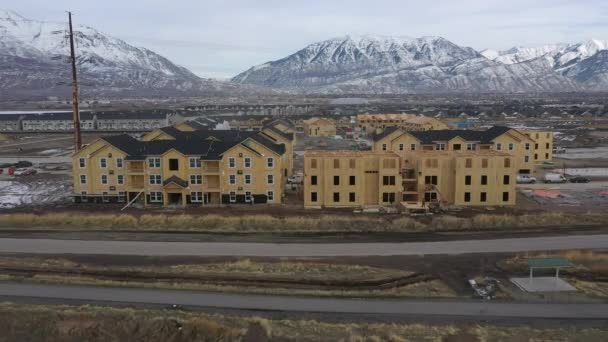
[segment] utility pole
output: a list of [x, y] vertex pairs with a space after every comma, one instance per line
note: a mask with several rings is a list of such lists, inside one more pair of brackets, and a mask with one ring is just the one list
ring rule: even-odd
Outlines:
[[76, 59], [75, 52], [74, 36], [73, 32], [72, 19], [72, 13], [68, 11], [69, 21], [69, 31], [70, 53], [70, 59], [72, 70], [72, 86], [73, 108], [74, 139], [75, 145], [75, 153], [81, 149], [82, 143], [80, 122], [79, 101], [79, 91], [77, 77]]

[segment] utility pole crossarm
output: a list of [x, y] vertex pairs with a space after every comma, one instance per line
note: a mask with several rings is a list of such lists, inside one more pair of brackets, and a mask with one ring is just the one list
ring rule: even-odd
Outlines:
[[72, 70], [72, 86], [73, 108], [74, 136], [75, 148], [75, 152], [79, 151], [82, 147], [82, 143], [80, 123], [79, 100], [79, 91], [77, 77], [76, 59], [74, 39], [72, 20], [72, 13], [68, 11], [69, 21], [69, 31], [70, 53], [70, 58]]

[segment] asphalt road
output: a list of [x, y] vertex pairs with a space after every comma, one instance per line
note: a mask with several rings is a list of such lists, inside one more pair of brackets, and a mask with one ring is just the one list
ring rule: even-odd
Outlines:
[[539, 251], [570, 249], [608, 249], [608, 234], [594, 235], [562, 236], [499, 239], [487, 240], [469, 240], [434, 242], [376, 243], [260, 243], [238, 242], [169, 242], [147, 241], [125, 241], [26, 239], [4, 238], [0, 239], [0, 253], [63, 254], [137, 255], [142, 256], [231, 256], [304, 257], [355, 256], [423, 255]]
[[357, 299], [315, 298], [229, 294], [185, 291], [96, 287], [10, 283], [0, 283], [0, 297], [21, 297], [72, 301], [174, 305], [193, 307], [252, 310], [329, 313], [386, 314], [485, 317], [499, 317], [510, 318], [515, 317], [538, 318], [580, 319], [608, 319], [608, 304], [559, 304], [531, 303], [506, 303], [467, 301]]

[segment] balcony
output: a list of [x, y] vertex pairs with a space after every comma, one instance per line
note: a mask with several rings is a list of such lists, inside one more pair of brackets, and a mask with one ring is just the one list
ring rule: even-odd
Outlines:
[[144, 172], [144, 163], [142, 162], [127, 162], [127, 174], [143, 174]]
[[219, 174], [220, 172], [220, 168], [218, 167], [205, 167], [202, 169], [202, 173], [205, 174], [209, 175], [210, 174]]

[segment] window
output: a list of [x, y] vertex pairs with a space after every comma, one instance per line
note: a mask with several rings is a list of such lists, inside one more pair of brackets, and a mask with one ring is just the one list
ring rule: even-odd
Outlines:
[[525, 150], [530, 150], [530, 144], [529, 143], [525, 143], [524, 146]]
[[272, 157], [268, 157], [267, 160], [267, 167], [269, 168], [273, 168], [274, 166], [274, 159]]
[[271, 202], [274, 201], [274, 192], [272, 191], [268, 191], [267, 194], [267, 201]]
[[79, 158], [79, 167], [81, 168], [85, 168], [86, 166], [86, 159], [84, 158]]
[[236, 193], [234, 192], [230, 192], [229, 195], [229, 202], [231, 203], [235, 203], [236, 201]]
[[192, 168], [200, 168], [201, 166], [201, 159], [197, 157], [193, 157], [189, 158], [189, 167]]
[[316, 185], [318, 184], [317, 177], [316, 175], [312, 176], [311, 175], [310, 181], [311, 185]]
[[203, 199], [203, 193], [201, 192], [191, 192], [190, 195], [190, 201], [193, 203], [201, 203]]
[[487, 185], [487, 179], [488, 181], [487, 175], [482, 175], [481, 178], [481, 185]]
[[508, 149], [509, 151], [513, 151], [514, 147], [514, 144], [513, 143], [509, 143], [508, 145]]
[[529, 156], [525, 155], [527, 156], [524, 156], [524, 161], [525, 163], [529, 162]]
[[425, 176], [425, 184], [430, 185], [430, 184], [435, 185], [439, 184], [438, 183], [438, 177], [436, 176]]
[[535, 149], [538, 149], [539, 148], [539, 144], [537, 142], [535, 145]]
[[445, 143], [438, 143], [437, 145], [436, 143], [435, 150], [439, 150], [441, 151], [445, 150]]
[[335, 185], [339, 185], [340, 183], [340, 176], [334, 176], [333, 179], [333, 184]]
[[350, 159], [349, 162], [349, 167], [352, 169], [356, 168], [356, 160], [354, 159]]
[[174, 171], [180, 170], [179, 169], [179, 160], [177, 159], [171, 158], [173, 159], [169, 159], [169, 170]]
[[473, 178], [469, 175], [466, 175], [465, 178], [465, 185], [471, 185], [471, 178]]
[[123, 159], [121, 158], [116, 158], [116, 167], [119, 168], [123, 168]]
[[247, 173], [244, 177], [244, 184], [247, 185], [251, 185], [252, 183], [252, 175], [248, 174]]
[[508, 202], [509, 200], [509, 192], [503, 192], [502, 197], [503, 202]]
[[550, 143], [546, 143], [546, 149], [550, 149]]
[[311, 192], [311, 202], [317, 202], [317, 192]]
[[163, 201], [162, 192], [150, 192], [150, 202], [161, 202]]
[[87, 195], [87, 191], [81, 191], [80, 198], [82, 203], [83, 202], [87, 202], [88, 200]]
[[272, 174], [268, 174], [267, 177], [267, 184], [271, 185], [274, 184], [274, 176]]
[[251, 168], [251, 166], [252, 162], [250, 157], [245, 157], [244, 160], [244, 167], [247, 168]]
[[467, 158], [465, 161], [465, 168], [472, 168], [472, 158]]
[[416, 144], [411, 144], [410, 147], [411, 151], [415, 151], [416, 149]]
[[158, 185], [162, 184], [161, 175], [150, 175], [149, 178], [149, 183], [152, 185]]
[[395, 176], [383, 176], [383, 185], [395, 185]]
[[424, 197], [425, 201], [427, 202], [436, 201], [437, 199], [437, 193], [433, 191], [431, 192], [425, 192]]
[[236, 183], [236, 175], [229, 175], [229, 184], [231, 185], [235, 185]]
[[356, 185], [356, 176], [351, 176], [353, 175], [349, 176], [349, 185]]
[[107, 159], [105, 158], [100, 158], [100, 168], [107, 168]]
[[382, 194], [383, 202], [386, 203], [394, 203], [395, 201], [395, 193], [384, 193]]
[[510, 168], [510, 158], [505, 158], [504, 161], [504, 168]]
[[102, 192], [102, 199], [104, 203], [108, 203], [109, 201], [109, 196], [108, 192]]
[[202, 175], [190, 175], [190, 184], [193, 185], [198, 185], [202, 184]]
[[549, 159], [549, 153], [545, 153], [545, 159]]
[[334, 192], [333, 195], [333, 201], [336, 202], [340, 202], [340, 193], [338, 192]]
[[481, 165], [483, 169], [484, 168], [488, 168], [488, 160], [487, 158], [483, 158], [482, 161]]
[[80, 184], [87, 184], [87, 176], [85, 175], [80, 175]]
[[465, 192], [464, 195], [464, 202], [470, 202], [471, 200], [471, 193], [469, 192]]
[[229, 168], [235, 168], [236, 166], [236, 162], [235, 158], [229, 158], [228, 160], [229, 164]]
[[310, 162], [310, 166], [312, 169], [316, 169], [317, 167], [317, 160], [315, 159], [311, 159]]
[[118, 192], [117, 200], [119, 203], [123, 203], [126, 202], [126, 192], [122, 191], [120, 192]]
[[382, 151], [387, 151], [387, 144], [382, 144]]
[[338, 159], [333, 159], [333, 168], [335, 169], [339, 169], [340, 167], [340, 160]]
[[160, 168], [161, 164], [161, 162], [160, 158], [149, 158], [148, 161], [149, 167], [152, 168]]
[[481, 192], [480, 195], [480, 202], [486, 202], [487, 200], [487, 196], [486, 192]]
[[355, 192], [349, 192], [349, 202], [355, 202], [356, 200], [356, 196]]
[[475, 151], [477, 147], [478, 146], [474, 143], [468, 143], [467, 146], [467, 150], [470, 151]]
[[404, 149], [404, 144], [400, 143], [398, 146], [398, 150], [401, 151], [405, 150]]
[[117, 184], [120, 185], [124, 185], [124, 175], [117, 175]]
[[453, 144], [453, 150], [461, 150], [461, 144]]
[[101, 184], [103, 185], [107, 185], [108, 183], [108, 176], [106, 175], [101, 175]]
[[501, 151], [502, 149], [502, 144], [500, 143], [496, 143], [496, 149], [497, 151]]
[[504, 175], [503, 178], [503, 184], [505, 185], [509, 185], [510, 183], [510, 176], [508, 175]]

